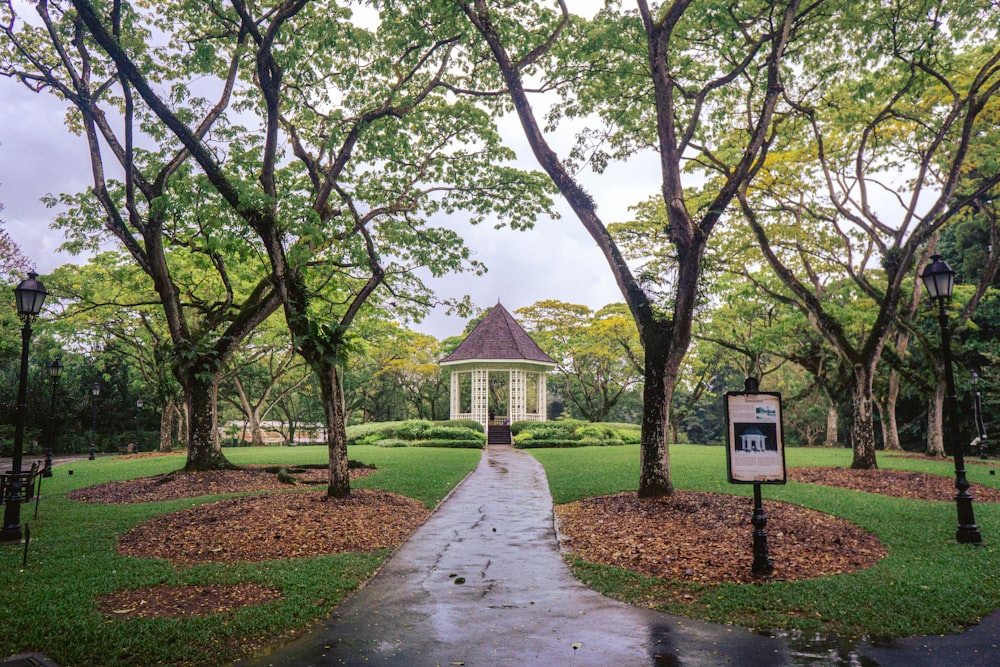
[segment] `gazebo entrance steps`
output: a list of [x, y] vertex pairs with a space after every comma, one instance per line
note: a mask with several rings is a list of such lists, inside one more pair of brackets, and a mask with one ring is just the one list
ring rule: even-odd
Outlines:
[[488, 444], [503, 444], [507, 445], [512, 444], [512, 439], [509, 425], [498, 425], [490, 424], [488, 428], [487, 441]]

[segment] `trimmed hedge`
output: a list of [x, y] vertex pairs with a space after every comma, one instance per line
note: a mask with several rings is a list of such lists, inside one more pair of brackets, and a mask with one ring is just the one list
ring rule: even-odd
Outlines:
[[591, 446], [618, 446], [626, 444], [638, 444], [641, 439], [641, 429], [636, 425], [616, 423], [592, 423], [579, 420], [561, 420], [550, 422], [516, 422], [511, 428], [517, 448], [557, 448]]
[[400, 447], [405, 447], [409, 446], [409, 442], [395, 437], [385, 437], [371, 442], [361, 442], [356, 444], [370, 444], [374, 446], [387, 448]]
[[408, 446], [419, 447], [459, 448], [479, 449], [483, 449], [485, 445], [485, 438], [482, 440], [424, 440], [410, 442]]
[[458, 427], [463, 429], [476, 431], [480, 433], [485, 433], [483, 425], [479, 422], [468, 420], [443, 420], [433, 422], [433, 425], [447, 427]]
[[555, 448], [571, 448], [585, 446], [585, 442], [578, 440], [557, 439], [537, 440], [533, 438], [526, 438], [528, 439], [516, 440], [514, 444], [515, 448], [523, 449], [534, 448], [532, 449]]
[[382, 447], [427, 446], [462, 448], [482, 448], [486, 439], [482, 426], [477, 422], [461, 420], [451, 420], [435, 422], [415, 419], [406, 421], [371, 423], [351, 426], [347, 428], [348, 445], [372, 445]]

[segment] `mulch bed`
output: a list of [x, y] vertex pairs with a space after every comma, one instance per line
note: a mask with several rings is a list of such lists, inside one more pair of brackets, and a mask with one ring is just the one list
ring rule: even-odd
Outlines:
[[[895, 497], [923, 500], [951, 501], [955, 495], [954, 477], [899, 470], [858, 470], [847, 468], [804, 467], [788, 469], [789, 481], [810, 483], [868, 492]], [[969, 491], [977, 501], [988, 502], [1000, 502], [1000, 490], [976, 484], [972, 484]]]
[[[210, 495], [244, 492], [293, 489], [296, 485], [280, 481], [276, 472], [270, 472], [263, 466], [248, 466], [242, 469], [195, 472], [176, 471], [167, 474], [129, 480], [101, 483], [69, 492], [66, 497], [84, 502], [113, 504], [125, 504], [161, 501]], [[328, 483], [328, 470], [324, 468], [313, 468], [290, 466], [284, 469], [300, 485], [318, 485]], [[350, 479], [354, 480], [375, 472], [373, 469], [353, 468], [349, 471]]]
[[353, 490], [347, 498], [330, 498], [325, 491], [258, 495], [228, 499], [158, 516], [139, 524], [120, 539], [118, 549], [123, 555], [167, 559], [178, 564], [193, 564], [203, 562], [255, 562], [285, 558], [309, 557], [334, 553], [377, 550], [400, 545], [430, 514], [421, 502], [398, 494], [372, 489]]
[[[730, 583], [748, 583], [762, 580], [752, 576], [752, 499], [722, 494], [680, 491], [668, 498], [640, 499], [632, 492], [598, 497], [558, 506], [556, 512], [564, 548], [588, 562], [614, 566], [652, 576], [707, 584]], [[770, 500], [765, 503], [769, 552], [777, 567], [767, 580], [797, 580], [844, 573], [870, 567], [887, 554], [887, 550], [877, 537], [838, 517], [790, 504]]]

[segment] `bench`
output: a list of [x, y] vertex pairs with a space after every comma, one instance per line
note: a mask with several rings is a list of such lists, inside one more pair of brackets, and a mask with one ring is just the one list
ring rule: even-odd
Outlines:
[[22, 502], [30, 501], [34, 497], [35, 491], [35, 479], [40, 476], [43, 469], [36, 460], [28, 471], [23, 471], [16, 475], [11, 471], [7, 471], [0, 475], [0, 497], [6, 502], [9, 493], [14, 492], [14, 487], [15, 481], [19, 479], [19, 487], [18, 491]]

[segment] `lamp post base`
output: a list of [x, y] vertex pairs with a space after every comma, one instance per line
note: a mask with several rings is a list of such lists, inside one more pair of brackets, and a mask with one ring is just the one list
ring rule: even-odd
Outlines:
[[26, 541], [23, 534], [18, 527], [18, 530], [9, 532], [6, 530], [0, 531], [0, 545], [13, 544], [22, 544]]
[[967, 493], [959, 493], [955, 498], [958, 511], [958, 526], [956, 534], [956, 541], [959, 543], [980, 545], [983, 541], [981, 533], [975, 522], [972, 503], [973, 499], [971, 495]]
[[980, 545], [983, 543], [982, 536], [977, 526], [973, 525], [974, 526], [959, 526], [956, 535], [956, 540], [958, 543]]
[[20, 543], [24, 541], [24, 536], [20, 522], [20, 515], [21, 499], [17, 496], [12, 495], [6, 498], [3, 526], [0, 530], [0, 544]]

